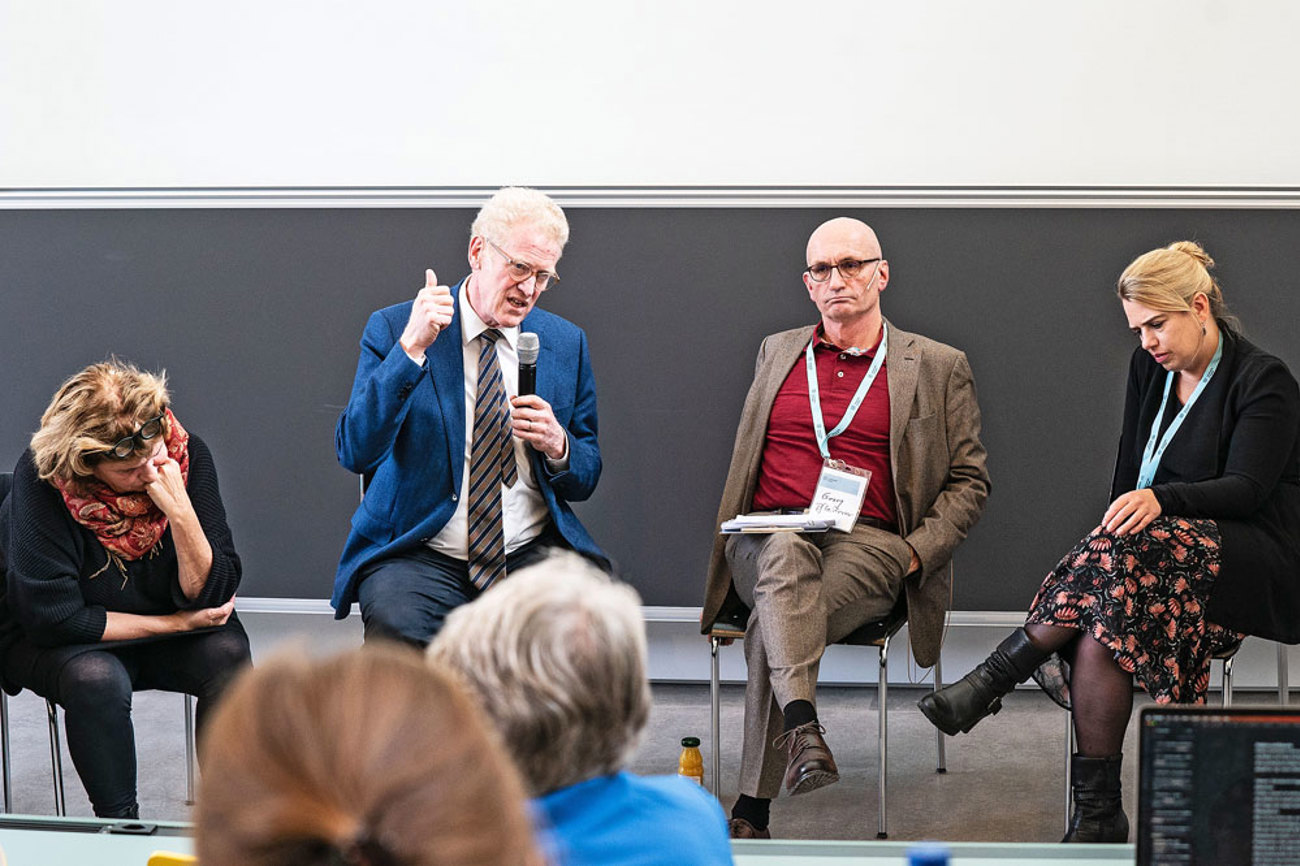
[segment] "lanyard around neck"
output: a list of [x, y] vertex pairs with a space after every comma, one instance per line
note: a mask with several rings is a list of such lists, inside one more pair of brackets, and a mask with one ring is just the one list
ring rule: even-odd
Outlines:
[[1216, 351], [1192, 394], [1172, 421], [1162, 437], [1159, 433], [1160, 423], [1165, 413], [1171, 388], [1178, 373], [1171, 370], [1167, 375], [1160, 407], [1153, 421], [1150, 435], [1144, 450], [1137, 485], [1137, 490], [1150, 487], [1159, 466], [1162, 456], [1190, 410], [1213, 376], [1221, 359], [1224, 341], [1221, 333]]
[[817, 339], [815, 334], [805, 351], [810, 405], [819, 451], [824, 459], [831, 459], [828, 444], [829, 440], [843, 432], [850, 425], [882, 366], [886, 355], [888, 344], [887, 324], [882, 320], [882, 336], [874, 358], [839, 424], [831, 431], [827, 433], [821, 408], [819, 388], [813, 349]]

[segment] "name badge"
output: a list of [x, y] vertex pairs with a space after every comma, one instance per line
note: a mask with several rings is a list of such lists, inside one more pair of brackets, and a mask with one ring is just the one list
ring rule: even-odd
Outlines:
[[847, 533], [853, 529], [859, 516], [871, 475], [870, 471], [850, 466], [840, 460], [828, 459], [823, 461], [823, 465], [808, 513], [810, 517], [831, 520], [835, 529]]

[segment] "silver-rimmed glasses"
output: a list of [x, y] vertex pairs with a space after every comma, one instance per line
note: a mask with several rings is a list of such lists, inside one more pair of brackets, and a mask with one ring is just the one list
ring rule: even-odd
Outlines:
[[519, 282], [524, 282], [531, 278], [535, 278], [535, 285], [536, 291], [541, 292], [559, 281], [558, 275], [549, 271], [537, 268], [524, 262], [516, 260], [496, 243], [485, 237], [484, 240], [506, 260], [506, 266], [511, 278]]

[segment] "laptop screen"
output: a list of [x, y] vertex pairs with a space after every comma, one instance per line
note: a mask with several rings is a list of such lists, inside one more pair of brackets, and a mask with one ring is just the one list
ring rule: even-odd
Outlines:
[[1169, 705], [1143, 707], [1140, 718], [1138, 866], [1176, 864], [1300, 864], [1300, 707], [1218, 708]]

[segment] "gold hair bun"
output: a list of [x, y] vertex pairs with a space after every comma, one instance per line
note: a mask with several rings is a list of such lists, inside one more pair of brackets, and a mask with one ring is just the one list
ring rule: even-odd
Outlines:
[[1199, 262], [1208, 270], [1214, 267], [1215, 263], [1211, 256], [1197, 243], [1193, 241], [1180, 241], [1169, 245], [1168, 249], [1182, 252], [1190, 256]]

